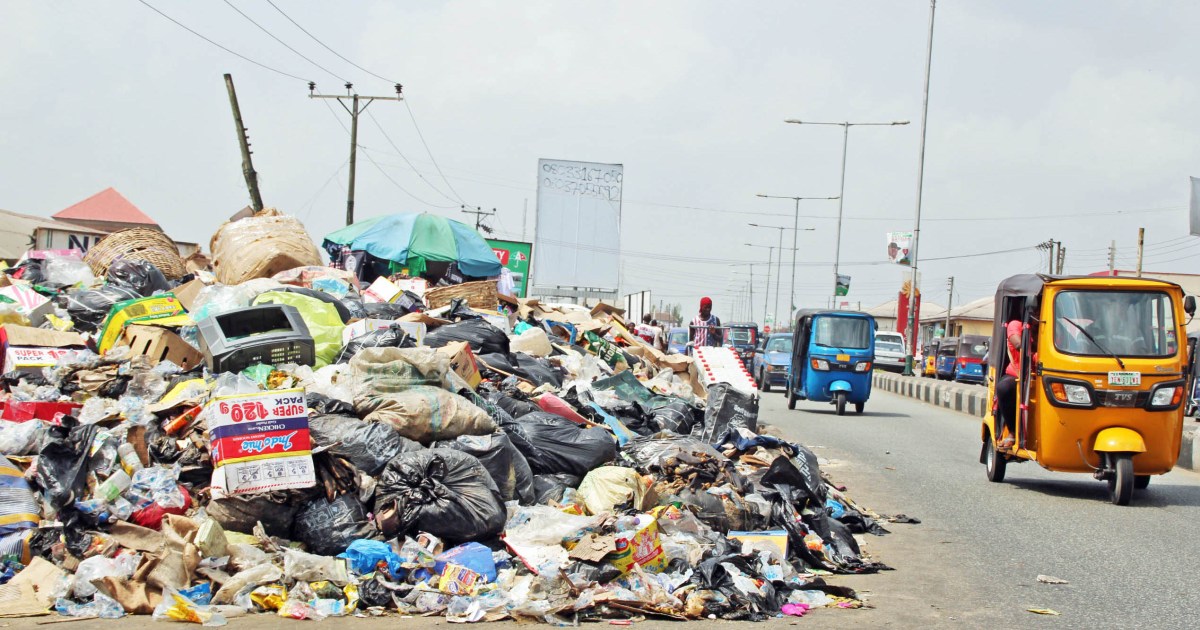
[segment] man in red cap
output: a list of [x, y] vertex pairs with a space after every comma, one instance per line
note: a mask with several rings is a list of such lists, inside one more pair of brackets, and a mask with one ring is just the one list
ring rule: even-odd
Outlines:
[[691, 323], [691, 336], [694, 346], [721, 346], [720, 322], [719, 318], [712, 314], [712, 300], [708, 297], [701, 298], [699, 315]]

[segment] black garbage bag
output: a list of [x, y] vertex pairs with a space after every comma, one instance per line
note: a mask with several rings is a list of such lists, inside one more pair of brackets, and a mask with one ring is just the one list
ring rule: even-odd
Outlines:
[[483, 436], [460, 435], [457, 439], [433, 443], [430, 448], [446, 448], [465, 452], [477, 458], [484, 466], [497, 486], [504, 501], [517, 501], [523, 505], [532, 505], [535, 498], [533, 475], [526, 459], [504, 432]]
[[364, 319], [370, 317], [362, 298], [356, 295], [347, 294], [339, 299], [349, 314], [351, 319]]
[[377, 571], [371, 579], [363, 580], [358, 586], [358, 593], [360, 605], [364, 607], [380, 607], [393, 609], [397, 608], [396, 598], [403, 598], [412, 591], [414, 585], [401, 582], [390, 581]]
[[708, 388], [707, 405], [702, 425], [693, 427], [691, 435], [698, 437], [706, 442], [713, 443], [726, 433], [728, 428], [745, 428], [757, 433], [758, 399], [754, 394], [743, 393], [727, 383], [717, 383]]
[[567, 473], [582, 477], [591, 470], [614, 459], [616, 455], [616, 441], [607, 430], [597, 427], [584, 428], [566, 419], [551, 413], [538, 411], [521, 416], [513, 427], [514, 431], [522, 435], [532, 450], [524, 453], [534, 473]]
[[481, 315], [471, 310], [466, 300], [462, 298], [456, 298], [451, 300], [450, 306], [448, 311], [442, 315], [443, 318], [454, 322], [477, 319], [482, 319]]
[[329, 414], [309, 418], [309, 429], [314, 446], [328, 447], [327, 452], [347, 460], [357, 468], [372, 477], [377, 476], [392, 458], [401, 453], [423, 450], [423, 445], [402, 436], [387, 424], [366, 422], [353, 415]]
[[557, 389], [562, 386], [564, 374], [560, 369], [554, 367], [545, 359], [538, 358], [521, 352], [516, 352], [511, 355], [514, 359], [515, 373], [536, 385], [548, 384]]
[[[513, 445], [521, 453], [529, 452], [532, 448], [522, 435], [514, 429], [516, 421], [508, 411], [473, 390], [465, 388], [456, 393], [466, 398], [474, 404], [484, 410], [505, 433]], [[500, 395], [494, 391], [493, 395]]]
[[144, 297], [132, 288], [110, 284], [93, 290], [83, 290], [60, 295], [57, 299], [59, 306], [66, 309], [76, 329], [82, 332], [96, 332], [104, 321], [114, 304], [123, 301]]
[[317, 393], [306, 394], [306, 406], [320, 415], [334, 414], [347, 415], [355, 415], [353, 404]]
[[541, 409], [538, 405], [527, 400], [522, 400], [500, 392], [493, 392], [488, 396], [488, 400], [501, 408], [513, 418], [520, 418], [525, 415], [541, 411]]
[[561, 502], [567, 488], [577, 488], [582, 481], [581, 477], [562, 473], [556, 474], [542, 474], [534, 475], [535, 504], [544, 505], [551, 501]]
[[60, 508], [76, 500], [82, 500], [87, 490], [87, 477], [90, 470], [90, 450], [98, 429], [96, 424], [80, 425], [75, 418], [66, 415], [61, 426], [50, 426], [40, 446], [37, 460], [36, 481], [42, 492], [43, 500], [54, 508]]
[[798, 510], [810, 509], [824, 512], [826, 492], [820, 472], [816, 455], [805, 447], [797, 445], [798, 453], [792, 459], [781, 457], [776, 458], [761, 479], [761, 484], [777, 491], [788, 501], [795, 505]]
[[248, 534], [252, 534], [256, 524], [261, 522], [266, 533], [271, 536], [290, 537], [294, 518], [299, 508], [306, 498], [304, 493], [297, 491], [277, 491], [268, 493], [248, 495], [233, 495], [211, 500], [205, 507], [205, 512], [226, 530]]
[[141, 297], [147, 297], [159, 291], [169, 291], [172, 287], [163, 274], [157, 267], [148, 261], [122, 258], [118, 258], [109, 267], [106, 275], [107, 285], [113, 285], [133, 290]]
[[38, 259], [28, 258], [15, 265], [4, 270], [4, 273], [13, 278], [24, 280], [32, 284], [42, 284], [46, 281], [43, 269], [44, 260]]
[[297, 511], [292, 528], [292, 539], [304, 543], [311, 553], [330, 556], [344, 552], [351, 542], [357, 539], [379, 539], [378, 531], [367, 515], [366, 509], [354, 494], [344, 494], [335, 498], [332, 502], [321, 496], [305, 504]]
[[465, 341], [470, 345], [473, 352], [478, 356], [494, 353], [509, 355], [509, 339], [506, 333], [499, 328], [482, 319], [470, 319], [451, 324], [440, 326], [426, 334], [423, 343], [427, 346], [437, 348], [456, 341]]
[[704, 411], [692, 405], [681, 399], [676, 399], [669, 403], [658, 407], [650, 412], [650, 421], [657, 429], [684, 435], [689, 434], [697, 424], [702, 424]]
[[343, 347], [335, 363], [347, 363], [354, 356], [364, 348], [381, 347], [411, 348], [416, 347], [415, 341], [397, 324], [392, 324], [386, 328], [378, 329], [353, 338]]
[[[759, 574], [751, 558], [739, 555], [713, 556], [700, 564], [690, 581], [697, 586], [697, 596], [706, 591], [714, 591], [724, 596], [707, 598], [704, 608], [705, 615], [712, 615], [729, 620], [749, 620], [760, 621], [779, 611], [791, 589], [782, 584], [776, 585]], [[744, 584], [751, 580], [758, 586], [755, 590], [742, 590], [734, 578], [736, 572], [747, 578]]]
[[450, 544], [487, 539], [497, 535], [503, 530], [506, 513], [499, 491], [483, 464], [470, 454], [448, 449], [432, 449], [416, 452], [402, 453], [391, 460], [380, 475], [376, 489], [375, 514], [387, 537], [423, 531], [439, 537]]

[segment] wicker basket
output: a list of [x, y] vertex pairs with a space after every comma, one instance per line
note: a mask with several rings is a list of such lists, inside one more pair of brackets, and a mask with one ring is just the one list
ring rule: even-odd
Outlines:
[[493, 310], [497, 309], [499, 301], [496, 280], [483, 280], [429, 289], [425, 294], [426, 301], [431, 309], [441, 308], [450, 304], [452, 300], [459, 298], [465, 298], [469, 307]]
[[147, 228], [129, 228], [109, 234], [96, 244], [89, 248], [83, 259], [97, 276], [105, 276], [110, 265], [119, 258], [147, 261], [154, 265], [169, 279], [179, 279], [187, 273], [175, 243], [170, 238], [160, 231]]

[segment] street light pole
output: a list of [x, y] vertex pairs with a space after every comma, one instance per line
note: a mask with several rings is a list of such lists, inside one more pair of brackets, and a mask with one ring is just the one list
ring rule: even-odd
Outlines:
[[[769, 313], [768, 307], [768, 303], [770, 291], [770, 282], [771, 268], [775, 246], [770, 246], [758, 245], [746, 242], [745, 246], [756, 247], [763, 247], [768, 248], [769, 252], [767, 275], [764, 290], [764, 316], [763, 320], [765, 324], [767, 314]], [[778, 300], [779, 290], [778, 286], [779, 280], [777, 275], [776, 282], [776, 310], [778, 307]], [[780, 233], [780, 243], [782, 238], [782, 230]], [[782, 249], [781, 251], [781, 259], [782, 257]]]
[[[841, 197], [806, 197], [784, 196], [757, 194], [756, 196], [761, 198], [776, 199], [792, 199], [795, 203], [793, 232], [792, 255], [792, 261], [790, 299], [790, 306], [788, 318], [790, 327], [791, 314], [796, 310], [795, 295], [796, 257], [798, 249], [797, 242], [798, 232], [803, 230], [798, 227], [799, 209], [799, 202], [802, 200], [829, 200], [838, 199]], [[815, 228], [807, 228], [802, 231], [813, 231]], [[778, 319], [778, 304], [776, 304], [776, 316]], [[782, 247], [780, 243], [781, 256], [780, 260], [782, 263]], [[782, 267], [780, 273], [782, 273]]]
[[914, 312], [917, 289], [919, 233], [922, 204], [923, 178], [927, 116], [928, 112], [930, 75], [936, 0], [930, 0], [929, 28], [925, 74], [918, 170], [918, 178], [914, 230], [910, 253], [911, 277], [909, 290], [908, 319], [906, 326], [908, 346], [905, 350], [906, 357], [904, 375], [913, 375], [913, 358], [915, 350], [915, 339], [916, 319]]
[[908, 125], [910, 121], [874, 122], [824, 122], [804, 121], [796, 119], [786, 119], [784, 123], [803, 125], [817, 125], [842, 126], [844, 130], [844, 135], [840, 185], [838, 214], [835, 247], [835, 256], [833, 278], [834, 283], [833, 298], [836, 306], [838, 277], [840, 262], [841, 227], [843, 218], [844, 186], [845, 182], [849, 127], [855, 126], [897, 126]]

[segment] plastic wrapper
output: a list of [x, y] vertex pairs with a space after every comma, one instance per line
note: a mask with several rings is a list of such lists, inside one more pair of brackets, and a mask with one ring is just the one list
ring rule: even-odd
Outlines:
[[523, 352], [535, 357], [548, 357], [553, 351], [552, 346], [547, 334], [543, 329], [530, 327], [514, 337], [510, 339], [510, 350], [513, 352]]
[[68, 286], [77, 285], [87, 286], [93, 283], [96, 279], [89, 266], [81, 258], [59, 256], [55, 256], [44, 259], [42, 268], [44, 276], [44, 283], [52, 285]]
[[447, 448], [461, 451], [476, 457], [484, 466], [497, 486], [504, 501], [517, 501], [524, 505], [532, 504], [535, 498], [532, 472], [525, 458], [505, 433], [495, 433], [487, 436], [460, 436], [455, 440], [438, 442], [432, 445], [435, 448]]
[[115, 286], [129, 289], [137, 293], [141, 297], [148, 297], [157, 292], [169, 291], [172, 287], [161, 271], [149, 261], [123, 258], [119, 258], [110, 264], [106, 275], [108, 286]]
[[213, 236], [210, 244], [216, 276], [220, 282], [233, 285], [254, 278], [268, 278], [282, 271], [304, 266], [321, 266], [321, 258], [319, 253], [300, 221], [273, 208], [267, 208], [252, 216], [223, 224]]
[[428, 532], [449, 542], [461, 542], [485, 539], [499, 534], [504, 526], [505, 510], [498, 490], [483, 464], [470, 455], [449, 448], [400, 454], [389, 463], [380, 477], [376, 491], [376, 513], [386, 536], [418, 531]]
[[199, 606], [173, 588], [168, 588], [163, 591], [161, 603], [154, 609], [153, 619], [157, 621], [171, 621], [196, 623], [212, 627], [226, 625], [226, 620], [213, 606]]
[[577, 501], [581, 501], [590, 513], [597, 514], [614, 511], [614, 508], [623, 507], [638, 510], [642, 509], [642, 502], [647, 485], [639, 474], [632, 469], [615, 466], [602, 466], [587, 473], [579, 485], [575, 494]]
[[595, 427], [585, 429], [561, 417], [544, 412], [533, 412], [518, 419], [512, 430], [521, 435], [530, 447], [531, 451], [524, 453], [534, 473], [567, 473], [579, 476], [586, 475], [590, 470], [613, 460], [616, 454], [616, 443], [610, 433], [604, 429]]
[[297, 511], [292, 528], [292, 538], [303, 543], [314, 553], [328, 556], [343, 553], [353, 540], [373, 538], [379, 534], [368, 517], [363, 505], [354, 494], [343, 494], [330, 501], [323, 497], [312, 500], [305, 504]]
[[92, 556], [81, 561], [75, 572], [75, 577], [72, 592], [77, 599], [88, 598], [98, 591], [92, 582], [108, 577], [128, 578], [132, 576], [141, 560], [141, 554], [125, 553], [113, 558], [102, 556]]
[[397, 323], [385, 328], [375, 330], [351, 339], [341, 350], [336, 361], [338, 363], [344, 363], [349, 361], [365, 348], [382, 347], [409, 348], [417, 347], [415, 343]]
[[212, 604], [217, 605], [225, 605], [234, 603], [239, 593], [248, 592], [261, 585], [277, 582], [283, 578], [283, 571], [268, 560], [267, 561], [239, 571], [223, 583], [221, 587], [212, 597]]
[[303, 582], [328, 581], [341, 585], [349, 583], [349, 576], [346, 569], [346, 563], [344, 559], [308, 553], [294, 549], [285, 549], [283, 553], [283, 570], [285, 578], [290, 582], [295, 581]]
[[485, 354], [498, 353], [504, 355], [510, 354], [510, 347], [509, 338], [504, 331], [482, 319], [467, 319], [452, 324], [440, 326], [426, 334], [423, 343], [427, 346], [436, 348], [455, 341], [463, 341], [468, 343], [473, 351], [477, 356]]
[[251, 287], [244, 285], [234, 285], [214, 284], [201, 288], [192, 302], [192, 307], [190, 314], [193, 320], [198, 322], [212, 316], [229, 312], [248, 307], [257, 294]]
[[18, 423], [0, 420], [0, 455], [13, 456], [36, 454], [39, 441], [48, 429], [48, 425], [40, 420], [32, 420]]
[[309, 431], [315, 445], [328, 448], [326, 452], [342, 457], [369, 476], [377, 476], [391, 459], [400, 453], [424, 449], [420, 444], [402, 436], [387, 424], [370, 423], [348, 415], [322, 415], [309, 418]]

